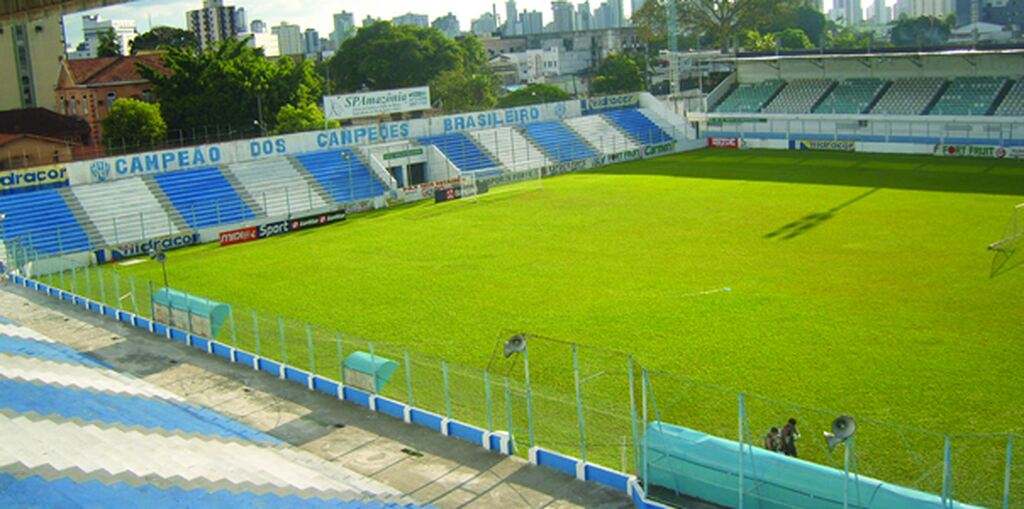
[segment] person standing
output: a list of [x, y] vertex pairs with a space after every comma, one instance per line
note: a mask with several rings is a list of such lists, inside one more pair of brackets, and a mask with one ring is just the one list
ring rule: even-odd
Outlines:
[[781, 445], [778, 427], [772, 426], [764, 438], [764, 448], [777, 453], [781, 451]]
[[795, 443], [795, 442], [801, 438], [797, 428], [797, 420], [791, 417], [781, 431], [781, 450], [786, 456], [798, 457], [797, 449]]

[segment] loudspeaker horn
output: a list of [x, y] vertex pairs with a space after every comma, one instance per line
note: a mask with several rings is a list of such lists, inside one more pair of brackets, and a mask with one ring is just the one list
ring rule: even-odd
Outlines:
[[857, 429], [853, 416], [843, 415], [836, 418], [832, 423], [832, 431], [823, 433], [830, 452], [838, 445], [851, 437]]
[[526, 347], [526, 337], [522, 334], [516, 334], [504, 342], [504, 357], [507, 358], [516, 353], [524, 351]]

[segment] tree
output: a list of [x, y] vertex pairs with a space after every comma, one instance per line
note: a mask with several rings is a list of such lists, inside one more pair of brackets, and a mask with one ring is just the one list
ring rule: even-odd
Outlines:
[[[324, 129], [324, 112], [315, 103], [308, 103], [301, 105], [284, 104], [275, 116], [276, 125], [272, 132], [275, 134], [284, 134]], [[341, 124], [334, 120], [327, 122], [327, 127], [336, 127]]]
[[498, 100], [498, 106], [502, 108], [508, 108], [548, 102], [564, 101], [570, 99], [571, 95], [560, 88], [552, 85], [544, 84], [532, 84], [516, 90]]
[[698, 42], [694, 39], [687, 40], [686, 35], [698, 34], [702, 36], [701, 43], [708, 42], [724, 51], [733, 45], [735, 38], [744, 37], [749, 30], [758, 30], [759, 34], [782, 31], [788, 28], [800, 28], [807, 34], [821, 34], [825, 18], [811, 6], [807, 0], [648, 0], [632, 19], [640, 37], [649, 41], [658, 41], [666, 38], [667, 2], [674, 2], [679, 31], [679, 47], [691, 47]]
[[223, 41], [215, 48], [199, 53], [187, 48], [169, 48], [163, 56], [163, 63], [171, 72], [168, 76], [160, 70], [140, 65], [140, 74], [154, 84], [154, 90], [161, 103], [164, 116], [170, 129], [183, 130], [206, 126], [246, 130], [253, 130], [254, 121], [263, 118], [265, 128], [272, 129], [276, 124], [276, 113], [286, 104], [301, 106], [317, 102], [320, 98], [323, 82], [315, 72], [313, 63], [307, 60], [297, 64], [289, 58], [283, 58], [274, 63], [269, 62], [260, 50], [248, 47], [245, 40], [229, 40]]
[[162, 117], [159, 105], [129, 98], [122, 98], [114, 102], [107, 117], [102, 120], [103, 134], [103, 143], [110, 149], [144, 147], [161, 141], [166, 137], [167, 126]]
[[475, 38], [466, 37], [477, 42], [457, 42], [446, 37], [437, 29], [405, 25], [395, 26], [388, 22], [382, 21], [359, 30], [354, 37], [347, 39], [330, 61], [330, 72], [335, 90], [352, 92], [364, 89], [377, 90], [426, 85], [443, 72], [459, 70], [479, 64], [479, 59], [486, 59], [485, 52], [481, 56], [476, 47], [479, 43]]
[[944, 44], [949, 38], [951, 30], [950, 19], [943, 19], [927, 16], [912, 18], [902, 16], [891, 24], [890, 39], [893, 45], [907, 47], [934, 46]]
[[794, 28], [790, 28], [773, 34], [778, 41], [780, 48], [786, 50], [800, 50], [813, 48], [814, 46], [802, 29]]
[[762, 34], [756, 30], [748, 30], [744, 37], [743, 47], [748, 51], [759, 52], [763, 52], [774, 51], [776, 48], [776, 43], [773, 34]]
[[98, 36], [97, 57], [112, 57], [119, 56], [122, 54], [121, 50], [120, 39], [112, 28], [99, 33]]
[[612, 94], [630, 92], [643, 90], [645, 84], [642, 72], [634, 60], [628, 56], [620, 53], [610, 53], [599, 65], [594, 79], [591, 85], [591, 92], [597, 94]]
[[493, 108], [497, 101], [496, 93], [498, 86], [498, 79], [490, 72], [479, 72], [471, 73], [459, 70], [449, 70], [438, 75], [430, 84], [433, 100], [441, 102], [444, 112], [459, 112], [484, 110]]
[[173, 27], [163, 26], [158, 26], [153, 28], [149, 31], [136, 37], [129, 43], [131, 54], [136, 54], [141, 51], [149, 51], [159, 49], [163, 47], [184, 48], [195, 50], [199, 50], [199, 42], [194, 32]]

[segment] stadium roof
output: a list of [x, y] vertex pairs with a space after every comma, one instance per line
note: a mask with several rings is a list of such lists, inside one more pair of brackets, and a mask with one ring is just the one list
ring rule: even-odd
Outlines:
[[875, 49], [869, 52], [862, 50], [820, 53], [820, 52], [784, 53], [777, 54], [755, 53], [747, 53], [728, 55], [707, 59], [707, 61], [723, 61], [766, 62], [784, 60], [819, 60], [825, 58], [832, 59], [897, 58], [917, 58], [922, 57], [1000, 55], [1024, 55], [1024, 47], [1005, 47], [983, 48], [985, 49], [959, 48], [953, 49], [945, 48], [913, 50], [890, 48]]
[[0, 3], [0, 24], [11, 22], [23, 22], [54, 10], [59, 10], [65, 14], [118, 4], [125, 3], [125, 0], [5, 0]]

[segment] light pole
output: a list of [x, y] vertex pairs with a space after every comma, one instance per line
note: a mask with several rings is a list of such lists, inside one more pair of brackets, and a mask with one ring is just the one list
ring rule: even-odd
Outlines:
[[168, 291], [170, 290], [168, 282], [168, 279], [166, 267], [166, 254], [158, 248], [151, 248], [148, 253], [151, 259], [152, 259], [160, 264], [162, 268], [163, 277], [164, 281], [164, 286]]

